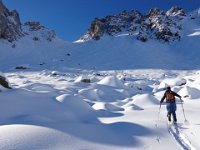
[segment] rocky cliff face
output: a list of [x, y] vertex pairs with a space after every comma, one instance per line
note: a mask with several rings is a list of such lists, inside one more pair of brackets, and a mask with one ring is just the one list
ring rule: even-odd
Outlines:
[[41, 38], [51, 41], [55, 38], [56, 35], [54, 31], [48, 29], [43, 26], [38, 22], [27, 22], [23, 24], [22, 24], [20, 20], [19, 13], [15, 10], [14, 10], [10, 12], [5, 6], [2, 1], [3, 0], [0, 0], [0, 39], [3, 39], [8, 41], [11, 42], [15, 41], [25, 36], [30, 35], [34, 41], [37, 41], [41, 39]]
[[15, 10], [11, 11], [11, 12], [6, 8], [2, 2], [1, 0], [0, 3], [0, 38], [5, 39], [11, 42], [18, 39], [19, 38], [24, 35], [22, 30], [21, 28], [21, 24], [18, 12]]
[[178, 7], [174, 7], [169, 10], [170, 11], [164, 12], [156, 8], [150, 10], [148, 14], [147, 15], [143, 15], [138, 11], [124, 11], [120, 13], [115, 15], [107, 16], [104, 18], [95, 18], [87, 32], [81, 39], [82, 41], [86, 41], [91, 39], [98, 40], [105, 35], [113, 36], [118, 34], [125, 33], [130, 35], [136, 35], [136, 38], [144, 42], [151, 38], [156, 39], [163, 42], [168, 42], [176, 40], [180, 40], [181, 37], [180, 32], [182, 29], [182, 25], [181, 27], [180, 20], [185, 17], [185, 13], [183, 9]]

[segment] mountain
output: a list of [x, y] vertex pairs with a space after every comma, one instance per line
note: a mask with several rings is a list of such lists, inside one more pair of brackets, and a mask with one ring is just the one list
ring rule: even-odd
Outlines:
[[82, 36], [79, 40], [72, 43], [59, 39], [54, 31], [45, 27], [38, 22], [30, 21], [23, 23], [21, 23], [19, 15], [16, 10], [10, 12], [3, 4], [1, 0], [0, 5], [0, 46], [1, 44], [0, 51], [0, 66], [2, 70], [29, 69], [53, 69], [62, 70], [68, 68], [105, 70], [124, 69], [150, 69], [198, 69], [200, 61], [197, 56], [199, 56], [199, 29], [200, 23], [199, 10], [196, 10], [190, 13], [186, 13], [182, 8], [177, 7], [173, 7], [169, 10], [165, 12], [157, 8], [152, 9], [145, 15], [136, 10], [130, 11], [124, 11], [118, 14], [107, 16], [104, 18], [95, 18], [86, 34]]
[[11, 12], [5, 7], [2, 1], [0, 1], [0, 38], [5, 39], [11, 42], [18, 39], [19, 37], [23, 36], [23, 32], [21, 28], [21, 24], [18, 12], [15, 10], [11, 11]]
[[66, 47], [68, 42], [61, 40], [56, 37], [56, 33], [52, 30], [42, 25], [36, 21], [28, 21], [22, 24], [20, 20], [19, 14], [17, 10], [9, 11], [5, 6], [1, 0], [0, 2], [0, 46], [1, 44], [0, 50], [1, 54], [0, 58], [1, 64], [1, 69], [4, 70], [4, 68], [8, 69], [23, 69], [27, 68], [34, 67], [31, 65], [36, 65], [42, 66], [47, 60], [54, 61], [59, 53], [60, 49], [64, 50]]
[[182, 25], [179, 23], [186, 15], [183, 9], [178, 7], [172, 7], [169, 11], [165, 12], [164, 12], [157, 8], [151, 9], [147, 15], [144, 15], [139, 12], [134, 10], [130, 11], [126, 11], [126, 10], [118, 14], [107, 16], [104, 18], [95, 18], [87, 32], [82, 38], [81, 36], [81, 40], [86, 41], [90, 39], [98, 40], [102, 38], [104, 35], [115, 36], [122, 33], [128, 34], [129, 36], [136, 35], [136, 39], [145, 42], [150, 38], [151, 38], [166, 42], [177, 40], [180, 40], [180, 33], [182, 29]]
[[38, 22], [27, 22], [23, 24], [21, 23], [20, 19], [19, 14], [16, 9], [10, 12], [4, 5], [2, 1], [0, 1], [0, 39], [2, 39], [12, 42], [16, 41], [25, 36], [28, 35], [32, 36], [31, 38], [36, 41], [37, 41], [41, 38], [46, 38], [46, 40], [50, 41], [55, 38], [55, 32], [46, 28], [43, 26]]
[[198, 69], [200, 60], [196, 57], [200, 55], [198, 46], [199, 41], [200, 13], [199, 9], [192, 12], [187, 13], [181, 8], [177, 7], [173, 7], [165, 12], [158, 9], [151, 9], [147, 15], [144, 15], [137, 11], [124, 11], [118, 14], [117, 14], [103, 18], [97, 18], [92, 21], [91, 25], [86, 34], [81, 37], [76, 43], [80, 44], [73, 53], [73, 55], [79, 55], [79, 64], [81, 64], [83, 68], [90, 68], [103, 69], [146, 69], [150, 68], [159, 69]]

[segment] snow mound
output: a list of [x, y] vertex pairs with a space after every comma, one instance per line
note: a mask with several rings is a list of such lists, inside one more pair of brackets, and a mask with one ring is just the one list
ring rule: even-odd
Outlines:
[[98, 95], [98, 89], [82, 89], [78, 91], [79, 94], [87, 99], [94, 100], [100, 100], [100, 99]]
[[108, 76], [102, 79], [102, 80], [98, 82], [98, 84], [110, 86], [117, 88], [125, 88], [124, 84], [116, 77], [114, 76]]
[[73, 112], [74, 117], [78, 120], [87, 121], [92, 120], [92, 121], [96, 120], [95, 115], [95, 113], [91, 106], [77, 95], [64, 94], [62, 95], [61, 95], [57, 97], [56, 96], [56, 100], [62, 103], [65, 107], [65, 109], [70, 110], [68, 111]]
[[84, 78], [83, 76], [80, 76], [73, 82], [77, 83], [81, 82]]
[[54, 91], [53, 87], [49, 86], [51, 85], [46, 85], [37, 83], [36, 84], [32, 84], [32, 85], [25, 87], [33, 91], [42, 93], [46, 93], [53, 92]]
[[200, 96], [200, 90], [195, 88], [186, 86], [186, 87], [183, 88], [177, 93], [183, 97], [186, 97], [184, 98], [189, 97], [191, 99], [198, 99]]
[[4, 124], [16, 123], [23, 124], [36, 122], [37, 123], [43, 123], [43, 122], [47, 123], [56, 121], [57, 122], [64, 121], [62, 120], [69, 121], [73, 121], [74, 111], [70, 111], [64, 108], [60, 103], [56, 102], [52, 96], [48, 94], [44, 93], [40, 93], [32, 91], [25, 89], [17, 90], [19, 89], [14, 89], [0, 94], [1, 105], [0, 106], [0, 114], [1, 122], [6, 123]]
[[134, 102], [130, 102], [126, 104], [122, 107], [125, 108], [126, 111], [133, 111], [144, 110], [144, 109], [134, 104], [132, 103]]
[[93, 108], [96, 110], [100, 110], [115, 111], [124, 111], [124, 109], [115, 105], [108, 103], [97, 102], [97, 103], [93, 105]]
[[164, 79], [160, 84], [158, 88], [159, 89], [163, 89], [167, 87], [168, 86], [172, 86], [170, 87], [177, 86], [185, 85], [187, 82], [185, 79], [181, 78], [174, 78], [172, 79]]
[[[17, 150], [38, 149], [44, 149], [48, 150], [60, 147], [60, 149], [66, 149], [62, 146], [66, 146], [70, 145], [68, 144], [72, 145], [68, 140], [72, 139], [72, 137], [58, 130], [45, 127], [30, 125], [6, 125], [0, 127], [1, 134], [0, 135], [0, 145], [0, 149], [3, 150], [9, 150], [13, 149]], [[63, 145], [63, 143], [67, 143], [65, 144]]]
[[157, 105], [159, 104], [159, 102], [156, 98], [149, 94], [140, 94], [142, 95], [137, 95], [133, 97], [133, 103], [138, 106], [143, 108], [144, 107], [148, 106]]
[[108, 102], [109, 101], [123, 100], [126, 96], [127, 92], [122, 89], [117, 89], [113, 87], [104, 85], [98, 85], [98, 84], [93, 87], [96, 89], [95, 91], [97, 95], [99, 98], [99, 100]]

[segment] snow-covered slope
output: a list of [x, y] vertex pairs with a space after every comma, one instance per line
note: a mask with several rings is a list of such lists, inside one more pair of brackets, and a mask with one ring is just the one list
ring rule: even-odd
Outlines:
[[77, 43], [72, 44], [58, 39], [56, 39], [51, 42], [42, 40], [34, 42], [32, 40], [24, 38], [17, 42], [15, 48], [12, 48], [10, 43], [5, 42], [1, 42], [1, 54], [0, 61], [2, 62], [0, 65], [2, 69], [13, 69], [18, 66], [27, 66], [32, 69], [38, 69], [40, 70], [45, 68], [54, 69], [75, 68], [104, 70], [115, 69], [137, 69], [141, 68], [170, 69], [198, 69], [199, 60], [197, 56], [199, 55], [198, 44], [199, 36], [188, 36], [196, 31], [191, 30], [190, 32], [185, 34], [181, 41], [169, 44], [156, 42], [158, 41], [151, 40], [145, 43], [135, 40], [127, 36], [113, 38], [107, 37], [99, 41], [92, 41], [84, 43], [77, 44]]
[[[1, 54], [0, 59], [1, 62], [0, 67], [3, 69], [13, 69], [19, 66], [24, 66], [33, 69], [38, 69], [40, 70], [45, 68], [54, 69], [75, 68], [108, 70], [111, 69], [133, 69], [144, 68], [167, 69], [198, 69], [200, 61], [197, 56], [199, 56], [199, 32], [200, 18], [197, 11], [187, 15], [179, 22], [182, 26], [180, 41], [162, 42], [155, 39], [150, 39], [146, 42], [143, 42], [137, 39], [137, 35], [131, 35], [123, 33], [112, 36], [105, 35], [99, 40], [90, 40], [86, 42], [79, 42], [71, 43], [63, 41], [53, 35], [51, 31], [44, 28], [33, 31], [29, 31], [27, 27], [25, 28], [28, 35], [19, 39], [18, 41], [11, 43], [4, 40], [0, 40], [1, 45], [0, 50]], [[52, 40], [47, 40], [47, 38], [53, 36]]]

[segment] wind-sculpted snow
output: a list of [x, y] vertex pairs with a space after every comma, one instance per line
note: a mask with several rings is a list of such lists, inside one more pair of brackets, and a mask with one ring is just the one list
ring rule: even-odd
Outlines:
[[[114, 71], [104, 71], [96, 73], [92, 71], [81, 70], [65, 72], [58, 72], [45, 70], [41, 72], [15, 72], [5, 73], [5, 77], [8, 78], [13, 89], [5, 89], [0, 92], [0, 149], [6, 150], [15, 149], [25, 150], [26, 149], [44, 149], [48, 150], [71, 149], [77, 150], [80, 149], [95, 149], [99, 150], [103, 149], [108, 150], [114, 149], [118, 150], [125, 149], [160, 149], [162, 148], [178, 150], [182, 147], [181, 141], [183, 138], [185, 142], [189, 141], [193, 148], [198, 149], [200, 146], [198, 140], [200, 131], [199, 128], [199, 89], [199, 74], [195, 71], [176, 71], [152, 70], [134, 70]], [[159, 118], [158, 117], [159, 101], [165, 90], [157, 87], [164, 81], [182, 96], [186, 116], [190, 123], [189, 125], [185, 125], [181, 107], [179, 99], [177, 102], [177, 114], [178, 122], [183, 125], [178, 128], [178, 132], [171, 134], [168, 131], [165, 105], [162, 105]], [[82, 82], [77, 80], [80, 76], [95, 80], [89, 83]], [[185, 84], [178, 84], [182, 79], [186, 80]], [[181, 139], [177, 137], [181, 135]]]
[[189, 87], [187, 86], [183, 88], [179, 91], [179, 94], [183, 95], [183, 97], [190, 97], [192, 99], [198, 99], [200, 96], [200, 89], [198, 89], [194, 87]]
[[122, 82], [117, 78], [114, 76], [109, 76], [107, 77], [106, 77], [100, 81], [99, 80], [98, 84], [103, 85], [111, 86], [117, 88], [124, 88], [124, 86]]

